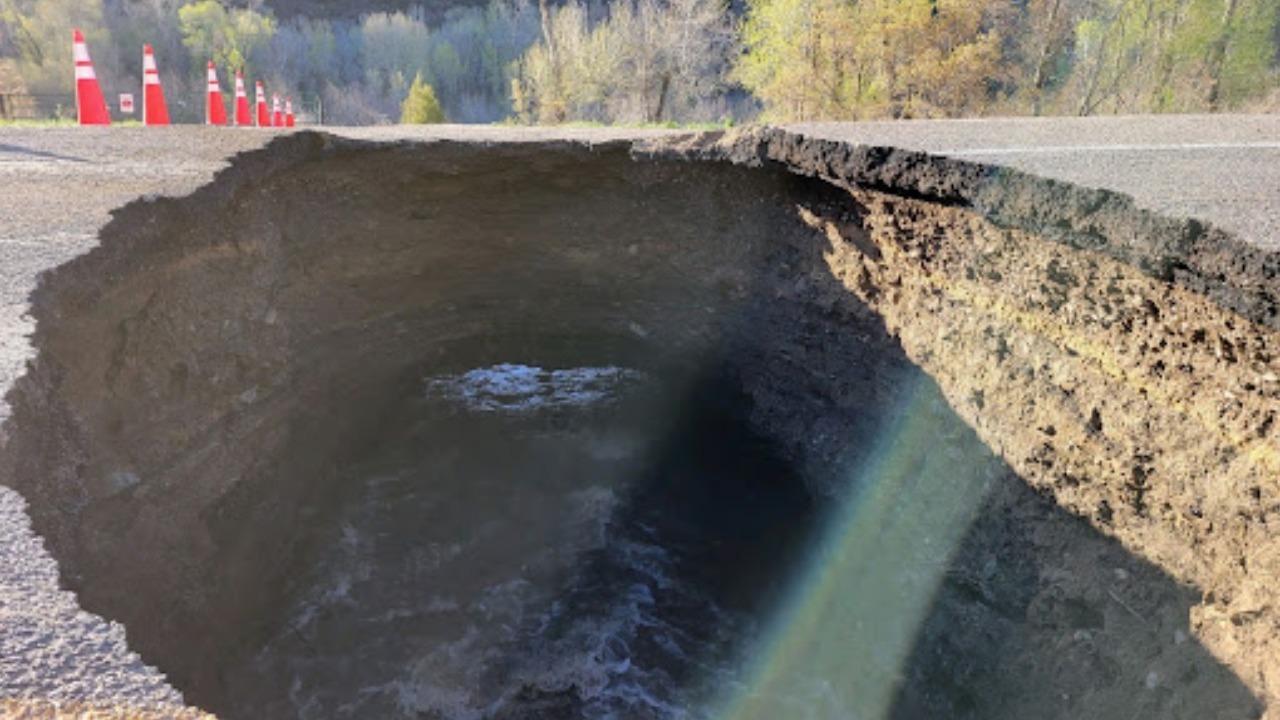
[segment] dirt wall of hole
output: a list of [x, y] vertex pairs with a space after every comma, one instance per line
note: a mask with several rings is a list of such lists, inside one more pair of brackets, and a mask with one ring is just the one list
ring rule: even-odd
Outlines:
[[429, 373], [513, 359], [551, 365], [621, 363], [678, 372], [710, 355], [728, 360], [753, 401], [752, 424], [785, 448], [816, 494], [838, 494], [840, 469], [856, 466], [865, 447], [849, 439], [871, 435], [919, 365], [935, 379], [951, 405], [1031, 486], [1203, 594], [1190, 610], [1194, 631], [1262, 698], [1280, 694], [1279, 617], [1266, 592], [1280, 572], [1273, 527], [1280, 515], [1277, 485], [1275, 260], [1197, 224], [1145, 215], [1117, 196], [1072, 190], [983, 167], [889, 150], [855, 149], [767, 131], [644, 145], [368, 145], [304, 133], [242, 158], [193, 197], [132, 204], [104, 231], [102, 247], [50, 274], [34, 299], [39, 356], [10, 397], [14, 410], [0, 476], [32, 501], [33, 518], [87, 608], [126, 623], [137, 649], [160, 663], [196, 701], [218, 695], [218, 666], [252, 641], [309, 556], [312, 536], [343, 484], [337, 468], [376, 445], [385, 411]]

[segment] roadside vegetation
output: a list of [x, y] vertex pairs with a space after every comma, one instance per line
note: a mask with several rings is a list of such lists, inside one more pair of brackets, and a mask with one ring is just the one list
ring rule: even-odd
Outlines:
[[[366, 124], [416, 118], [434, 101], [429, 117], [459, 122], [725, 123], [755, 119], [789, 121], [978, 116], [996, 114], [1090, 114], [1280, 109], [1280, 0], [741, 0], [491, 0], [489, 5], [421, 8], [330, 18], [291, 15], [282, 21], [261, 0], [0, 0], [0, 94], [21, 95], [45, 103], [70, 94], [69, 28], [83, 27], [107, 93], [141, 86], [140, 49], [144, 42], [155, 46], [169, 97], [202, 98], [204, 64], [211, 58], [222, 67], [224, 92], [233, 89], [229, 69], [240, 69], [283, 94], [306, 99], [331, 123]], [[179, 118], [197, 119], [203, 105], [195, 100], [172, 109]]]

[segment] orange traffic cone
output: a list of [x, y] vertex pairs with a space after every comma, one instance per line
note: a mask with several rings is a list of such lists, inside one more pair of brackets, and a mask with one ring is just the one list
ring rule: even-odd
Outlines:
[[87, 48], [83, 33], [76, 28], [73, 32], [73, 56], [75, 68], [77, 113], [79, 125], [111, 125], [104, 97], [101, 91]]
[[291, 99], [286, 99], [285, 104], [285, 127], [290, 128], [295, 127], [295, 117], [293, 111]]
[[170, 124], [166, 103], [151, 45], [144, 45], [144, 87], [143, 122], [144, 126], [158, 126]]
[[277, 93], [273, 93], [272, 100], [272, 118], [271, 123], [272, 127], [284, 127], [284, 117], [280, 97]]
[[258, 127], [270, 127], [270, 119], [266, 101], [265, 92], [261, 81], [256, 81], [256, 97], [255, 101], [256, 107], [256, 123]]
[[235, 96], [235, 124], [238, 126], [253, 126], [253, 121], [246, 93], [242, 71], [237, 71], [236, 75]]
[[220, 90], [215, 63], [211, 61], [207, 64], [208, 88], [206, 121], [208, 125], [227, 125], [227, 118], [225, 104]]

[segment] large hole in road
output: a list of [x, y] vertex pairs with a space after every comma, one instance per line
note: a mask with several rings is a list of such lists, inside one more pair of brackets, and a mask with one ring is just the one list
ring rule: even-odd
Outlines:
[[[14, 391], [1, 477], [29, 499], [33, 518], [85, 608], [126, 624], [131, 644], [198, 705], [227, 718], [1258, 717], [1267, 692], [1265, 575], [1268, 520], [1276, 517], [1274, 332], [1267, 324], [1267, 294], [1198, 287], [1194, 262], [1150, 262], [997, 221], [1019, 202], [984, 214], [948, 195], [948, 167], [899, 157], [898, 175], [925, 177], [912, 191], [835, 179], [820, 146], [806, 168], [736, 148], [693, 162], [688, 148], [636, 154], [628, 144], [370, 144], [305, 133], [240, 158], [211, 185], [184, 199], [138, 202], [119, 211], [95, 251], [48, 274], [34, 298], [39, 356]], [[1198, 399], [1219, 386], [1234, 388], [1236, 405]]]

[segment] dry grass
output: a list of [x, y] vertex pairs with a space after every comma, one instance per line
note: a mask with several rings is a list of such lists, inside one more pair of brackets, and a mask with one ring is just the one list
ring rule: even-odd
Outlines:
[[17, 117], [27, 117], [33, 115], [35, 108], [34, 101], [27, 96], [27, 89], [12, 60], [0, 59], [0, 95], [4, 96], [3, 107], [0, 107], [0, 121]]
[[1247, 113], [1266, 114], [1275, 114], [1280, 113], [1280, 87], [1272, 89], [1268, 94], [1245, 105], [1241, 110]]

